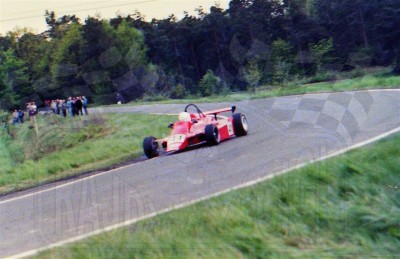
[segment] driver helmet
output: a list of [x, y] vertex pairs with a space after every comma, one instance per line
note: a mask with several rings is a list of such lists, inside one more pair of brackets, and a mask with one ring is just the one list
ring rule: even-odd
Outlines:
[[191, 121], [191, 117], [189, 113], [187, 112], [181, 112], [178, 117], [180, 121]]

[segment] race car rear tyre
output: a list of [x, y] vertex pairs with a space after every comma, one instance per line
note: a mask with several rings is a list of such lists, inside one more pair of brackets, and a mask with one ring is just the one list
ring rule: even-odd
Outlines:
[[237, 114], [233, 114], [233, 126], [235, 135], [238, 137], [247, 135], [248, 131], [248, 125], [246, 116], [240, 113], [235, 113]]
[[205, 130], [205, 140], [209, 143], [214, 145], [218, 145], [220, 141], [220, 137], [218, 129], [214, 124], [208, 124], [210, 125], [206, 125]]
[[158, 156], [159, 155], [158, 144], [156, 141], [156, 138], [152, 136], [148, 136], [150, 137], [146, 137], [143, 142], [143, 147], [145, 155], [149, 158], [153, 158]]

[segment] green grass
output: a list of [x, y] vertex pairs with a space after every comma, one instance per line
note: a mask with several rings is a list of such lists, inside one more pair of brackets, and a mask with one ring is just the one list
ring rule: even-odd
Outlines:
[[371, 89], [379, 87], [380, 88], [395, 88], [400, 86], [400, 76], [378, 76], [380, 77], [372, 76], [364, 76], [364, 77], [342, 80], [335, 82], [326, 82], [313, 84], [307, 86], [307, 90], [311, 92], [320, 91], [329, 91], [327, 90], [336, 91], [345, 91], [365, 89]]
[[2, 166], [4, 168], [11, 168], [12, 166], [12, 160], [10, 152], [7, 145], [6, 141], [0, 141], [0, 166]]
[[[144, 115], [137, 117], [127, 115], [122, 119], [117, 119], [122, 115], [105, 115], [101, 117], [90, 116], [86, 119], [65, 120], [59, 117], [52, 118], [49, 123], [47, 119], [38, 121], [39, 125], [39, 136], [36, 135], [34, 130], [19, 126], [11, 131], [13, 138], [8, 138], [3, 132], [0, 141], [0, 193], [18, 190], [43, 182], [50, 181], [104, 167], [141, 155], [141, 142], [145, 134], [150, 132], [136, 130], [145, 125], [152, 125], [155, 119], [164, 122], [162, 118]], [[282, 87], [270, 86], [261, 86], [256, 93], [242, 92], [206, 97], [196, 97], [179, 100], [168, 99], [164, 100], [156, 98], [156, 103], [174, 103], [231, 102], [270, 97], [309, 93], [346, 91], [350, 90], [380, 88], [395, 88], [400, 86], [400, 77], [389, 74], [387, 69], [363, 69], [335, 75], [336, 81], [311, 84], [304, 84], [304, 79], [290, 82]], [[155, 132], [159, 134], [165, 134], [166, 130], [162, 122]], [[150, 104], [155, 103], [142, 101], [127, 104], [127, 105]], [[325, 77], [333, 77], [331, 74]], [[355, 77], [348, 80], [347, 77]], [[310, 81], [315, 79], [306, 79]], [[124, 136], [130, 140], [124, 139]]]
[[38, 129], [39, 135], [37, 136], [35, 129], [28, 127], [30, 122], [10, 128], [11, 137], [3, 133], [0, 139], [1, 162], [0, 167], [0, 194], [29, 187], [45, 182], [52, 181], [92, 170], [104, 168], [120, 162], [127, 161], [143, 155], [142, 144], [143, 138], [148, 135], [153, 134], [161, 137], [167, 134], [168, 130], [166, 126], [172, 119], [168, 116], [162, 116], [139, 114], [106, 114], [102, 115], [94, 115], [69, 118], [62, 118], [58, 116], [37, 116]]
[[369, 69], [357, 70], [350, 72], [346, 72], [328, 75], [329, 78], [334, 78], [334, 80], [318, 83], [309, 84], [308, 81], [313, 81], [313, 78], [308, 78], [291, 81], [279, 86], [266, 85], [260, 86], [255, 93], [247, 92], [242, 92], [232, 93], [225, 95], [216, 95], [208, 97], [201, 97], [195, 96], [182, 99], [175, 99], [163, 98], [159, 96], [153, 100], [151, 98], [147, 98], [129, 103], [123, 105], [138, 105], [160, 103], [166, 104], [171, 103], [185, 103], [225, 102], [230, 102], [271, 97], [293, 95], [312, 93], [349, 91], [356, 90], [360, 90], [390, 88], [400, 88], [400, 76], [390, 75], [388, 68], [377, 68], [375, 69]]
[[142, 221], [136, 224], [92, 237], [76, 243], [41, 253], [38, 257], [47, 258], [168, 258], [172, 257], [177, 258], [282, 258], [305, 257], [309, 258], [334, 257], [358, 258], [373, 257], [381, 257], [396, 258], [400, 253], [400, 135], [386, 139], [375, 144], [326, 161], [320, 162], [245, 189], [238, 190], [194, 205]]

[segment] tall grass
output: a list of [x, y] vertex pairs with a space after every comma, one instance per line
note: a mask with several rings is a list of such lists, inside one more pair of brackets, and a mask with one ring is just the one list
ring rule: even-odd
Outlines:
[[160, 116], [140, 114], [106, 114], [69, 118], [62, 118], [58, 116], [38, 116], [37, 121], [39, 131], [37, 135], [34, 127], [29, 127], [29, 122], [11, 127], [11, 137], [4, 135], [0, 144], [0, 149], [4, 163], [0, 164], [0, 193], [26, 188], [35, 185], [92, 170], [104, 168], [120, 162], [131, 160], [142, 155], [142, 142], [144, 137], [150, 134], [161, 136], [168, 132], [167, 126], [171, 119], [169, 116]]
[[0, 171], [2, 171], [6, 169], [7, 168], [11, 168], [12, 166], [12, 162], [11, 153], [8, 147], [7, 142], [9, 141], [7, 136], [3, 135], [0, 135]]
[[307, 257], [314, 258], [347, 257], [351, 258], [380, 257], [396, 258], [400, 253], [400, 154], [400, 135], [365, 148], [280, 176], [252, 187], [233, 192], [126, 227], [86, 239], [82, 241], [42, 253], [39, 257], [88, 258], [193, 258], [197, 257], [204, 258], [282, 258]]

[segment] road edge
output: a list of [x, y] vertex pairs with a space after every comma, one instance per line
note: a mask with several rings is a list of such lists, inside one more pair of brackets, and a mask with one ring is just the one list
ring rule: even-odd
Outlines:
[[385, 133], [379, 135], [370, 139], [351, 146], [334, 152], [331, 154], [318, 158], [309, 161], [269, 175], [226, 189], [191, 201], [186, 202], [152, 213], [116, 224], [82, 235], [71, 238], [49, 245], [39, 248], [31, 250], [8, 257], [6, 258], [22, 258], [35, 255], [43, 251], [59, 247], [71, 243], [96, 235], [103, 233], [122, 227], [128, 226], [137, 222], [147, 219], [170, 212], [174, 210], [186, 207], [230, 192], [252, 186], [270, 179], [276, 176], [282, 175], [287, 173], [304, 167], [308, 165], [341, 155], [355, 149], [366, 146], [373, 143], [397, 133], [400, 132], [400, 126]]

